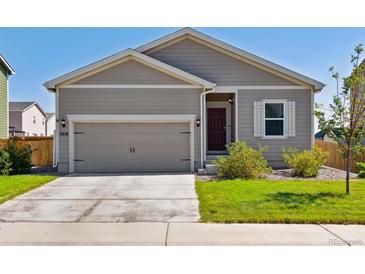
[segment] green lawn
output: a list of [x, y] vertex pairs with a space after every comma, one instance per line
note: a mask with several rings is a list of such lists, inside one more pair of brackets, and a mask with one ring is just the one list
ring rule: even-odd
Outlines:
[[203, 222], [250, 223], [335, 223], [348, 224], [352, 223], [361, 224], [365, 224], [365, 180], [356, 180], [351, 182], [351, 189], [352, 193], [349, 196], [345, 194], [345, 181], [297, 181], [238, 180], [228, 181], [197, 182], [196, 187], [199, 198], [201, 218]]
[[38, 187], [53, 180], [58, 177], [52, 176], [28, 175], [15, 175], [13, 176], [0, 176], [0, 204], [21, 194]]

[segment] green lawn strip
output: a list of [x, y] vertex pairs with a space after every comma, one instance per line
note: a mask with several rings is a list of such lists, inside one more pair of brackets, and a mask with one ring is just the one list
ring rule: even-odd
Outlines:
[[350, 224], [365, 224], [365, 180], [355, 180], [351, 182], [351, 189], [352, 193], [349, 196], [345, 194], [345, 185], [344, 181], [304, 181], [300, 180], [286, 181], [251, 180], [225, 180], [227, 181], [196, 182], [196, 189], [199, 197], [201, 218], [203, 222], [240, 223], [327, 223]]
[[28, 175], [15, 175], [13, 176], [0, 176], [0, 204], [19, 195], [38, 187], [53, 180], [58, 177], [54, 176]]

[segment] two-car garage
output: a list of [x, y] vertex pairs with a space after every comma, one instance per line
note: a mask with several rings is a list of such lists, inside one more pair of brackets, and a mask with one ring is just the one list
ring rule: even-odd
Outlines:
[[97, 117], [92, 117], [81, 115], [77, 115], [69, 117], [71, 128], [70, 133], [73, 137], [69, 142], [70, 161], [73, 160], [73, 166], [70, 162], [70, 172], [150, 172], [188, 172], [193, 170], [194, 166], [194, 137], [193, 139], [194, 131], [193, 125], [194, 117], [191, 115], [151, 115], [148, 117], [143, 117], [139, 115], [115, 116], [108, 116], [101, 115]]

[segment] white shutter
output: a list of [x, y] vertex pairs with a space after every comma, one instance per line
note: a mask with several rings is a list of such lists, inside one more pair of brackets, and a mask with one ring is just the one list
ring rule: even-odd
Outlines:
[[254, 102], [254, 137], [263, 137], [264, 135], [264, 103], [262, 102]]
[[295, 101], [288, 101], [287, 103], [286, 120], [285, 118], [286, 128], [286, 135], [289, 137], [294, 137], [296, 136], [295, 119], [296, 119], [295, 114]]

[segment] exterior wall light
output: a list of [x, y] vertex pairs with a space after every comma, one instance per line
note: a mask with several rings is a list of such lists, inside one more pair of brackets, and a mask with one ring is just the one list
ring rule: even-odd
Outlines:
[[233, 99], [231, 98], [229, 98], [228, 101], [230, 104], [233, 104]]
[[66, 127], [66, 123], [64, 119], [63, 120], [62, 118], [61, 123], [62, 128], [65, 128]]
[[200, 127], [200, 122], [201, 124], [199, 117], [196, 121], [196, 126], [199, 127]]

